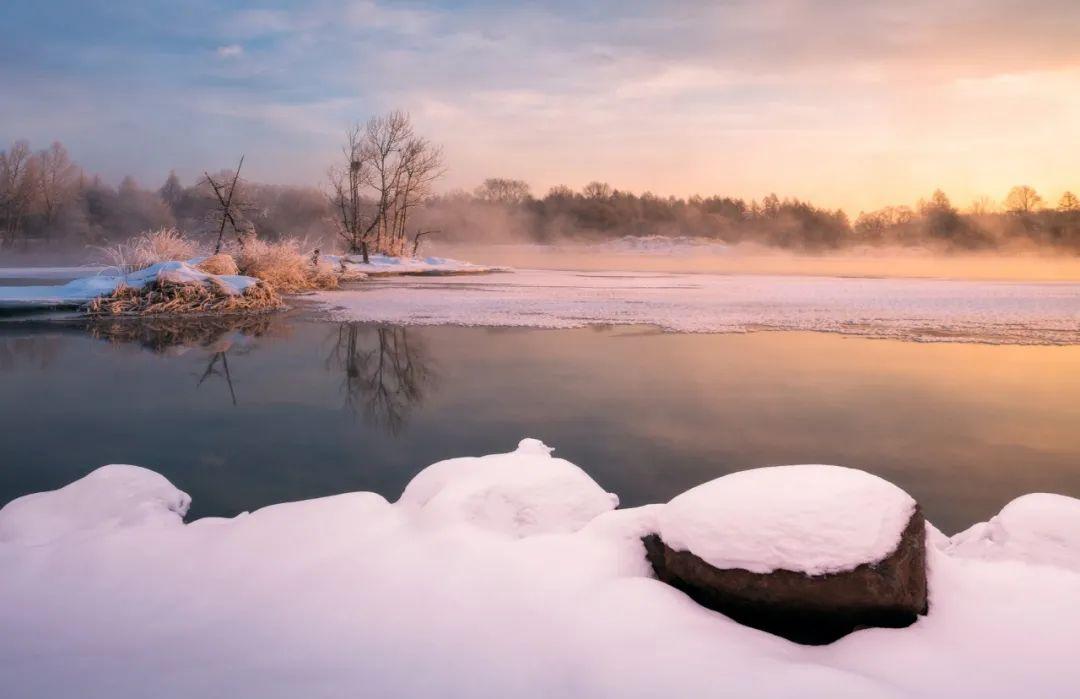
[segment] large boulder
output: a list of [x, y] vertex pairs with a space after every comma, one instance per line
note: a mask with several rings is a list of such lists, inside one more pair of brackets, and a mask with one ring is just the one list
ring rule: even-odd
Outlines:
[[663, 507], [657, 517], [656, 531], [643, 537], [648, 559], [659, 579], [681, 590], [700, 603], [746, 625], [768, 631], [800, 643], [827, 644], [861, 627], [904, 627], [928, 612], [925, 551], [926, 525], [919, 506], [907, 493], [878, 477], [858, 470], [833, 466], [805, 465], [765, 468], [731, 474], [685, 492]]

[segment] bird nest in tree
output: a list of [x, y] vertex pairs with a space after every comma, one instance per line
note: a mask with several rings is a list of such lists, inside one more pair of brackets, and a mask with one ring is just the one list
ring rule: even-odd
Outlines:
[[121, 286], [113, 294], [95, 299], [86, 306], [86, 312], [92, 316], [187, 314], [218, 314], [263, 312], [281, 308], [283, 304], [277, 292], [264, 282], [258, 281], [239, 293], [221, 281], [211, 277], [203, 281], [181, 281], [159, 278], [141, 287]]

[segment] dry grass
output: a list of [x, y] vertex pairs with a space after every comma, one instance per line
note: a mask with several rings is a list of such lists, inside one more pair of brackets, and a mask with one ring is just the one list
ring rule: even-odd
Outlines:
[[239, 274], [239, 269], [235, 260], [231, 255], [224, 253], [220, 253], [209, 257], [196, 265], [197, 269], [209, 274], [220, 275], [235, 275]]
[[92, 316], [185, 314], [253, 313], [278, 309], [283, 305], [276, 291], [264, 282], [256, 283], [237, 295], [229, 293], [229, 288], [212, 278], [202, 282], [184, 282], [160, 278], [141, 288], [122, 286], [111, 295], [92, 300], [86, 307], [86, 312]]
[[313, 263], [309, 255], [304, 251], [306, 247], [300, 240], [288, 239], [273, 243], [250, 238], [236, 254], [236, 261], [241, 273], [258, 278], [282, 293], [292, 293], [315, 289], [329, 289], [336, 288], [338, 284], [338, 276], [330, 265]]
[[184, 261], [198, 255], [198, 244], [174, 228], [162, 228], [157, 230], [144, 232], [122, 243], [96, 248], [99, 260], [108, 267], [116, 269], [121, 275], [147, 268], [155, 263], [177, 260]]
[[162, 228], [157, 230], [141, 233], [129, 242], [132, 252], [132, 262], [142, 268], [162, 262], [177, 260], [188, 260], [198, 254], [198, 245], [175, 228]]

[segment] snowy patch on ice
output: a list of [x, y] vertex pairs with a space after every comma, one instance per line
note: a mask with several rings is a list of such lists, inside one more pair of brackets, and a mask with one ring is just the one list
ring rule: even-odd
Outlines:
[[140, 288], [157, 279], [181, 282], [200, 282], [214, 278], [228, 294], [238, 295], [258, 281], [254, 278], [240, 275], [211, 275], [195, 268], [190, 262], [170, 261], [155, 264], [141, 270], [124, 275], [116, 274], [114, 268], [111, 274], [104, 273], [76, 279], [63, 285], [51, 286], [34, 286], [0, 287], [0, 309], [19, 309], [65, 307], [80, 306], [98, 297], [110, 294], [123, 285]]
[[160, 474], [137, 466], [116, 464], [100, 467], [83, 478], [58, 490], [27, 495], [10, 502], [0, 510], [0, 542], [12, 542], [27, 545], [43, 544], [71, 535], [81, 535], [89, 531], [148, 525], [178, 525], [190, 506], [190, 496], [176, 488]]
[[397, 257], [380, 254], [371, 254], [366, 264], [360, 255], [323, 255], [321, 260], [333, 266], [340, 267], [344, 272], [377, 276], [412, 275], [441, 275], [474, 274], [508, 271], [506, 267], [487, 266], [441, 257]]
[[520, 537], [551, 533], [569, 533], [579, 529], [598, 515], [619, 505], [617, 496], [602, 490], [587, 474], [574, 464], [551, 456], [552, 449], [535, 439], [524, 439], [513, 453], [478, 457], [456, 458], [436, 463], [423, 470], [409, 483], [399, 501], [400, 505], [421, 511], [426, 519], [439, 523], [467, 522], [486, 529]]
[[9, 279], [69, 279], [102, 273], [107, 268], [100, 266], [71, 266], [69, 267], [0, 267], [0, 280]]
[[696, 487], [674, 498], [658, 512], [656, 532], [671, 549], [690, 551], [718, 569], [739, 568], [762, 574], [784, 569], [814, 575], [846, 571], [865, 563], [876, 563], [894, 552], [915, 508], [915, 501], [900, 488], [874, 475], [856, 469], [824, 465], [797, 465], [754, 469], [733, 473]]
[[1036, 493], [1020, 497], [1007, 504], [1000, 513], [986, 522], [976, 524], [951, 538], [947, 550], [953, 556], [991, 560], [1018, 560], [1023, 562], [1056, 566], [1080, 571], [1080, 500], [1056, 494]]
[[[518, 502], [548, 508], [553, 490], [520, 488], [516, 468], [548, 468], [571, 473], [532, 441], [515, 452], [433, 470], [409, 486], [414, 491], [395, 504], [368, 492], [272, 506], [231, 519], [209, 518], [181, 524], [179, 490], [139, 469], [130, 480], [102, 480], [101, 470], [61, 490], [0, 508], [0, 521], [16, 522], [23, 538], [0, 540], [0, 693], [10, 697], [175, 698], [196, 696], [277, 697], [782, 697], [1070, 697], [1080, 682], [1075, 650], [1080, 644], [1080, 573], [1022, 562], [958, 558], [930, 548], [931, 613], [909, 628], [861, 630], [827, 647], [806, 647], [735, 623], [651, 577], [639, 536], [651, 530], [667, 505], [602, 512], [578, 531], [521, 537], [491, 531], [473, 508], [447, 507], [443, 524], [431, 527], [425, 511], [462, 478], [501, 491], [508, 478]], [[574, 485], [558, 491], [577, 499], [586, 482], [575, 476]], [[86, 525], [79, 537], [65, 534]]]
[[675, 332], [743, 332], [755, 330], [811, 330], [928, 341], [974, 341], [1003, 343], [1080, 344], [1080, 283], [1016, 283], [943, 280], [647, 273], [592, 273], [561, 271], [519, 271], [477, 279], [438, 277], [369, 282], [360, 289], [317, 293], [314, 298], [327, 306], [334, 319], [396, 323], [571, 328], [595, 324], [644, 324]]

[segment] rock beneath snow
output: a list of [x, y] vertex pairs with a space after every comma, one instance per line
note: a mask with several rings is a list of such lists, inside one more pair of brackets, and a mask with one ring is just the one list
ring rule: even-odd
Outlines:
[[951, 538], [945, 550], [952, 556], [990, 560], [1014, 560], [1080, 571], [1080, 500], [1062, 495], [1042, 493], [1035, 493], [1016, 498], [1005, 506], [1000, 513], [986, 522], [976, 524]]
[[57, 490], [27, 495], [13, 500], [0, 509], [0, 541], [30, 545], [44, 544], [69, 536], [106, 529], [139, 526], [180, 524], [190, 505], [190, 496], [175, 488], [164, 476], [139, 466], [113, 464], [100, 467], [81, 479]]
[[805, 465], [757, 469], [731, 474], [685, 492], [663, 507], [657, 516], [656, 531], [644, 537], [647, 557], [659, 579], [687, 593], [701, 604], [721, 612], [746, 625], [772, 632], [797, 642], [815, 644], [831, 642], [856, 629], [869, 626], [906, 627], [927, 611], [926, 554], [926, 527], [920, 508], [907, 493], [878, 477], [858, 470], [833, 466]]
[[463, 522], [519, 538], [542, 534], [575, 532], [598, 515], [618, 506], [618, 496], [606, 492], [581, 469], [568, 461], [551, 456], [552, 449], [536, 439], [523, 439], [513, 453], [451, 459], [428, 466], [410, 481], [399, 500], [400, 505], [417, 510], [425, 519], [443, 524]]

